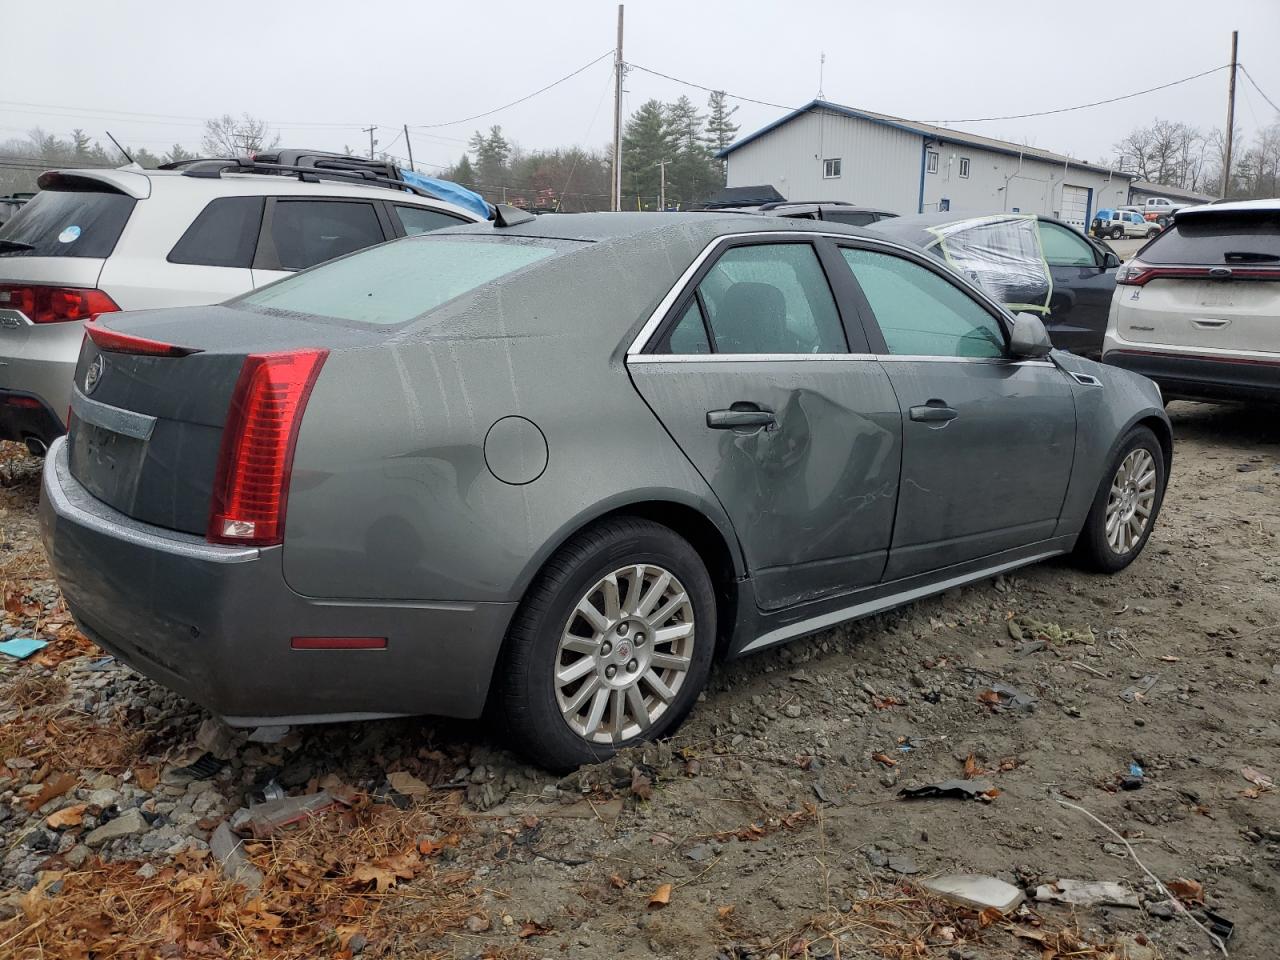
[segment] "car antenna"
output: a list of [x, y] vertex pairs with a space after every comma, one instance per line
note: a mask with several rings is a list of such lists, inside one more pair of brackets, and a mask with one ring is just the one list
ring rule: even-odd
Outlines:
[[108, 137], [116, 147], [125, 157], [129, 164], [137, 164], [134, 159], [116, 139], [109, 131], [105, 131]]

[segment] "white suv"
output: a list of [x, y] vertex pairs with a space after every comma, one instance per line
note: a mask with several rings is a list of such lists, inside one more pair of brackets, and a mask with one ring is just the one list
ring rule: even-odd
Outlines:
[[0, 230], [0, 440], [22, 440], [37, 454], [62, 432], [85, 319], [102, 312], [217, 303], [327, 260], [392, 239], [483, 219], [474, 211], [428, 196], [426, 192], [359, 161], [296, 153], [290, 165], [257, 161], [196, 161], [161, 170], [134, 168], [49, 171], [39, 177], [40, 192]]
[[1169, 228], [1154, 239], [1119, 271], [1104, 341], [1103, 362], [1137, 371], [1157, 381], [1167, 398], [1280, 401], [1280, 199], [1220, 203], [1179, 209]]

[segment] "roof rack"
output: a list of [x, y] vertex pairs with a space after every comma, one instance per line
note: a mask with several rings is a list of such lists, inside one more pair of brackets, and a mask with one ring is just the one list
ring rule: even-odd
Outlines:
[[785, 200], [781, 201], [773, 201], [759, 205], [759, 210], [770, 210], [782, 207], [791, 206], [851, 206], [855, 205], [847, 201], [832, 200], [814, 201], [802, 201]]
[[162, 164], [160, 170], [180, 170], [183, 176], [218, 179], [225, 173], [253, 173], [291, 175], [304, 182], [327, 180], [361, 183], [409, 192], [421, 196], [448, 201], [421, 187], [403, 180], [394, 164], [389, 161], [368, 160], [320, 151], [281, 150], [274, 153], [235, 158], [197, 158]]

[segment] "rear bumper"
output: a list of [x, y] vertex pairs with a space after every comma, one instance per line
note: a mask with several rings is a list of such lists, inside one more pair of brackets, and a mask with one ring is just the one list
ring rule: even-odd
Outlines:
[[25, 442], [35, 440], [47, 447], [64, 432], [63, 424], [57, 415], [42, 399], [31, 394], [0, 389], [0, 440]]
[[[51, 446], [44, 470], [40, 512], [42, 538], [69, 607], [86, 635], [140, 672], [241, 727], [267, 721], [297, 723], [430, 713], [467, 718], [479, 716], [514, 603], [326, 601], [296, 595], [282, 578], [282, 549], [211, 546], [200, 538], [138, 523], [93, 498], [69, 473], [64, 439]], [[291, 637], [386, 637], [384, 649], [292, 649]]]
[[66, 416], [70, 401], [71, 387], [83, 334], [83, 325], [78, 322], [47, 324], [22, 324], [15, 326], [0, 326], [0, 384], [5, 390], [37, 399], [48, 416], [36, 422], [27, 421], [22, 426], [33, 429], [26, 435], [10, 435], [7, 424], [0, 420], [0, 439], [21, 440], [27, 435], [36, 436], [47, 445], [66, 430], [62, 418]]
[[1280, 357], [1275, 361], [1245, 358], [1231, 358], [1123, 348], [1106, 350], [1102, 362], [1139, 373], [1157, 382], [1166, 399], [1269, 401], [1280, 402]]

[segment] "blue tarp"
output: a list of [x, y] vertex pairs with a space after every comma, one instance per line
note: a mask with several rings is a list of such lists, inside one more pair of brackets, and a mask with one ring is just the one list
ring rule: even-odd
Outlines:
[[491, 216], [491, 210], [488, 204], [480, 194], [452, 182], [424, 176], [413, 171], [400, 168], [400, 173], [404, 181], [427, 191], [437, 198], [471, 211], [486, 219]]

